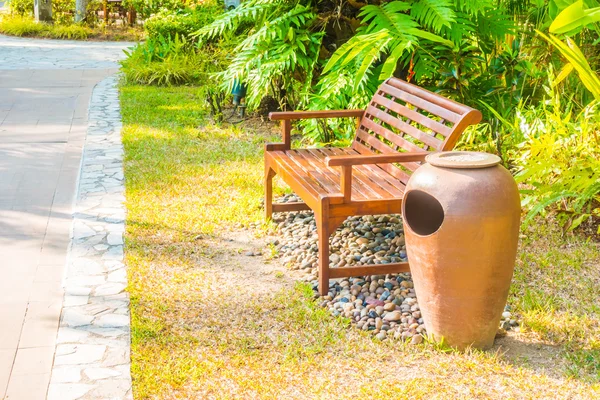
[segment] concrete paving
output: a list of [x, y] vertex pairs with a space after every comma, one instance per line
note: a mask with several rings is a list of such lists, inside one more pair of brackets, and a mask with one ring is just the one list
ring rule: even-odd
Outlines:
[[118, 71], [117, 60], [129, 43], [112, 44], [10, 38], [0, 35], [0, 399], [46, 399], [56, 347], [56, 339], [63, 302], [63, 279], [72, 223], [72, 209], [88, 123], [88, 107], [93, 88], [98, 82]]

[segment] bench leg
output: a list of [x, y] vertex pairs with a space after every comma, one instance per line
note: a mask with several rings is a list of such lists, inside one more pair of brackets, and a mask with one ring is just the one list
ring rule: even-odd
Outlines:
[[265, 173], [264, 180], [265, 196], [264, 200], [265, 212], [265, 217], [267, 221], [272, 219], [273, 209], [273, 177], [275, 176], [275, 172], [267, 165], [265, 165]]
[[318, 252], [319, 280], [319, 294], [323, 296], [327, 295], [329, 286], [329, 238], [330, 234], [329, 227], [329, 222], [323, 213], [315, 214], [318, 237]]
[[332, 271], [329, 267], [329, 258], [330, 252], [329, 239], [331, 234], [343, 223], [346, 218], [344, 217], [329, 217], [328, 199], [323, 199], [321, 203], [321, 208], [320, 212], [315, 212], [315, 219], [317, 227], [318, 239], [318, 254], [319, 276], [319, 293], [322, 297], [328, 293], [329, 281]]

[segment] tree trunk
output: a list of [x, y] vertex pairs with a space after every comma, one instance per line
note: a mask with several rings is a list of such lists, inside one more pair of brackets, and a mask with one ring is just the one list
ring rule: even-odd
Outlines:
[[75, 22], [79, 23], [84, 21], [86, 16], [88, 1], [89, 0], [76, 0], [76, 5]]
[[52, 0], [34, 0], [34, 10], [35, 20], [39, 22], [52, 22]]

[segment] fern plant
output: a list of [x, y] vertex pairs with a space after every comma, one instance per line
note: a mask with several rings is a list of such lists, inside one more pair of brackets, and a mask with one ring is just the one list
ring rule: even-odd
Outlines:
[[214, 38], [229, 32], [235, 32], [245, 21], [254, 20], [254, 27], [248, 32], [248, 36], [234, 50], [230, 65], [226, 70], [215, 76], [222, 81], [225, 89], [230, 90], [236, 82], [244, 82], [248, 87], [247, 105], [252, 108], [257, 107], [263, 97], [270, 95], [276, 98], [282, 108], [289, 105], [293, 107], [302, 102], [296, 87], [310, 87], [313, 71], [318, 58], [323, 32], [313, 30], [316, 17], [310, 4], [302, 6], [301, 1], [281, 1], [251, 0], [211, 24], [196, 32], [201, 46]]
[[[323, 109], [363, 107], [383, 80], [393, 75], [412, 80], [424, 86], [444, 90], [446, 94], [459, 100], [472, 99], [495, 88], [484, 83], [498, 81], [489, 68], [498, 52], [497, 42], [513, 28], [510, 16], [493, 0], [425, 0], [342, 2], [334, 4], [317, 0], [247, 0], [239, 7], [222, 15], [195, 33], [200, 48], [219, 47], [223, 41], [238, 40], [237, 46], [232, 50], [228, 67], [214, 76], [224, 90], [230, 90], [236, 82], [244, 82], [248, 88], [247, 106], [256, 109], [265, 97], [274, 97], [281, 108]], [[302, 123], [303, 131], [311, 141], [329, 143], [347, 140], [352, 130], [352, 122], [332, 121]], [[462, 60], [457, 67], [455, 60]], [[470, 84], [475, 77], [477, 84]]]
[[[439, 76], [444, 67], [435, 54], [442, 52], [460, 54], [465, 46], [476, 46], [480, 53], [490, 52], [490, 45], [513, 29], [508, 16], [491, 0], [470, 1], [428, 0], [394, 1], [379, 5], [369, 5], [364, 7], [360, 15], [364, 24], [357, 34], [339, 49], [331, 58], [325, 68], [325, 73], [337, 73], [341, 70], [353, 65], [357, 60], [362, 60], [355, 77], [355, 88], [365, 79], [374, 79], [379, 82], [391, 76], [400, 69], [409, 79], [415, 74], [417, 80]], [[372, 72], [381, 65], [377, 75]], [[485, 66], [486, 60], [478, 64]]]
[[428, 23], [433, 31], [441, 31], [444, 26], [449, 26], [455, 21], [453, 11], [441, 2], [431, 7], [431, 3], [437, 2], [419, 1], [416, 13], [408, 13], [411, 9], [411, 4], [403, 1], [393, 1], [380, 6], [372, 5], [365, 6], [360, 15], [364, 24], [357, 34], [336, 51], [325, 67], [324, 73], [336, 73], [361, 59], [360, 64], [356, 70], [354, 83], [356, 88], [368, 75], [372, 75], [372, 69], [380, 62], [384, 63], [377, 79], [380, 81], [393, 75], [399, 61], [414, 50], [420, 39], [428, 40], [444, 44], [450, 47], [454, 46], [452, 42], [432, 32], [419, 28], [419, 20]]

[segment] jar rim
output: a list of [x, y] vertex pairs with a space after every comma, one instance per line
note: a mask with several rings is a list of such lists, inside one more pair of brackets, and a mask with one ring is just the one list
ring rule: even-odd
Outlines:
[[437, 152], [429, 155], [425, 158], [426, 162], [434, 166], [439, 167], [461, 169], [472, 169], [492, 167], [501, 163], [500, 157], [492, 154], [482, 152], [462, 151], [445, 151], [443, 152]]

